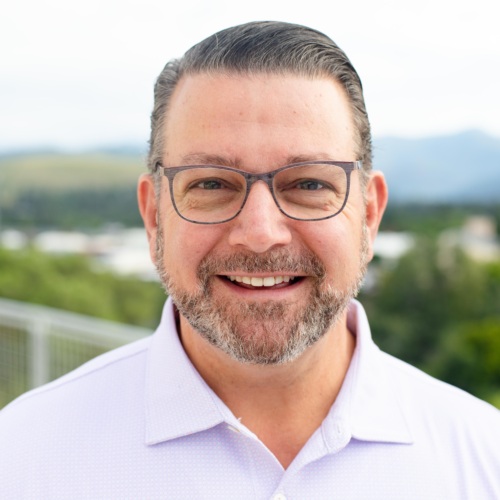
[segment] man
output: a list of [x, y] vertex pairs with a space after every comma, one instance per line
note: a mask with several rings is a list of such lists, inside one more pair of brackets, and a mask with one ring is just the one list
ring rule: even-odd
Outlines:
[[101, 356], [68, 375], [15, 401], [0, 415], [1, 498], [176, 498], [405, 498], [500, 498], [500, 416], [496, 409], [379, 351], [371, 341], [368, 323], [360, 304], [353, 301], [373, 252], [373, 244], [388, 196], [383, 174], [372, 170], [370, 131], [359, 78], [343, 52], [327, 37], [306, 27], [263, 21], [221, 31], [192, 48], [180, 61], [169, 62], [156, 82], [148, 172], [139, 180], [139, 204], [154, 261], [169, 296], [158, 331], [152, 337]]

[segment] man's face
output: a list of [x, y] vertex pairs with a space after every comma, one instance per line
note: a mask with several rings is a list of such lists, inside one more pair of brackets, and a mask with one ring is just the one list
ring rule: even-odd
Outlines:
[[[168, 192], [168, 180], [163, 178], [159, 205], [158, 227], [149, 233], [156, 250], [156, 263], [165, 286], [180, 311], [182, 335], [200, 335], [235, 359], [252, 363], [278, 363], [293, 360], [329, 330], [344, 313], [349, 300], [356, 294], [369, 259], [369, 240], [364, 221], [364, 205], [358, 172], [352, 172], [350, 197], [343, 211], [334, 218], [315, 222], [291, 220], [279, 211], [267, 186], [259, 181], [252, 188], [244, 209], [233, 221], [215, 225], [198, 225], [181, 219], [174, 210]], [[182, 78], [174, 92], [165, 125], [166, 150], [163, 160], [165, 166], [209, 163], [235, 167], [251, 172], [266, 172], [293, 162], [313, 160], [356, 161], [353, 120], [343, 89], [332, 79], [310, 79], [293, 76], [230, 76], [201, 74]]]

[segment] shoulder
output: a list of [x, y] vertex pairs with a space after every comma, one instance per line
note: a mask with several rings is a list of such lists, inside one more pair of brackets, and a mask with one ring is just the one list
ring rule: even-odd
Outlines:
[[[461, 389], [439, 380], [408, 364], [385, 353], [382, 354], [388, 374], [398, 393], [398, 400], [407, 419], [413, 423], [412, 428], [423, 431], [429, 434], [435, 433], [442, 440], [447, 436], [451, 439], [465, 439], [480, 445], [490, 446], [492, 438], [496, 443], [500, 442], [500, 410]], [[494, 453], [500, 457], [500, 453]]]
[[151, 337], [147, 337], [104, 354], [93, 359], [71, 372], [47, 384], [23, 394], [0, 411], [0, 435], [12, 426], [19, 427], [22, 423], [27, 424], [29, 420], [36, 419], [38, 423], [40, 414], [51, 414], [61, 412], [61, 408], [69, 408], [72, 402], [80, 406], [84, 400], [88, 406], [102, 403], [98, 398], [111, 398], [117, 386], [117, 380], [126, 385], [133, 373], [135, 378], [140, 376], [139, 366], [145, 364], [145, 357]]
[[65, 376], [21, 396], [0, 411], [0, 468], [6, 476], [0, 485], [0, 498], [66, 498], [70, 483], [76, 492], [88, 483], [82, 483], [91, 469], [95, 477], [100, 467], [103, 471], [108, 465], [104, 459], [108, 451], [114, 457], [123, 453], [123, 449], [139, 450], [143, 439], [144, 392], [146, 363], [150, 336], [104, 354], [92, 360]]
[[381, 355], [392, 379], [402, 392], [412, 396], [405, 399], [409, 401], [413, 400], [417, 404], [435, 405], [443, 410], [447, 409], [446, 413], [453, 412], [458, 408], [462, 409], [462, 415], [465, 410], [473, 412], [484, 413], [485, 416], [492, 418], [500, 423], [500, 411], [491, 405], [457, 387], [437, 379], [417, 368], [388, 354], [382, 352]]
[[482, 492], [481, 497], [496, 498], [500, 491], [500, 482], [498, 474], [500, 467], [500, 451], [497, 446], [500, 441], [500, 411], [491, 405], [456, 387], [438, 380], [407, 364], [386, 354], [383, 354], [387, 370], [397, 394], [397, 399], [413, 438], [413, 447], [420, 456], [425, 457], [440, 474], [442, 482], [453, 488], [458, 484], [467, 497], [478, 497], [471, 492]]

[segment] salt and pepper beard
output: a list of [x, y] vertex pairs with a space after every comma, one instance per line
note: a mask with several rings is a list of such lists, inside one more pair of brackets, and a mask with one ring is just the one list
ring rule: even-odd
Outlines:
[[[368, 264], [368, 233], [365, 221], [363, 221], [361, 240], [360, 260], [357, 274], [345, 289], [336, 289], [327, 280], [325, 267], [311, 251], [305, 251], [298, 255], [292, 255], [288, 250], [281, 248], [261, 254], [246, 252], [220, 256], [209, 254], [202, 260], [197, 270], [198, 285], [199, 291], [191, 293], [179, 287], [164, 265], [164, 241], [162, 228], [158, 225], [156, 244], [156, 267], [163, 285], [181, 314], [196, 332], [211, 344], [217, 347], [234, 359], [241, 362], [264, 365], [282, 364], [294, 360], [327, 333], [343, 315], [351, 300], [359, 292]], [[212, 287], [215, 276], [233, 272], [248, 274], [256, 273], [293, 274], [305, 275], [312, 285], [307, 306], [294, 312], [291, 304], [281, 301], [235, 301], [214, 297]]]

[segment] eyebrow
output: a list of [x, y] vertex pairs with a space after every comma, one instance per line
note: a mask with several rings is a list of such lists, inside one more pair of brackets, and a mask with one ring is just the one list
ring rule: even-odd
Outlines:
[[[243, 162], [237, 158], [230, 158], [215, 154], [197, 153], [191, 153], [181, 157], [182, 165], [215, 165], [243, 169], [242, 164]], [[337, 158], [333, 158], [331, 155], [324, 153], [313, 153], [315, 154], [292, 155], [287, 157], [284, 163], [280, 163], [278, 167], [296, 163], [299, 163], [311, 161], [341, 161]]]
[[200, 153], [193, 153], [183, 156], [181, 159], [183, 165], [213, 165], [229, 167], [238, 168], [240, 162], [236, 159], [225, 158], [225, 157], [219, 155]]
[[296, 155], [287, 157], [287, 164], [307, 162], [310, 161], [339, 161], [342, 159], [332, 157], [331, 155], [324, 153], [314, 153], [316, 154]]

